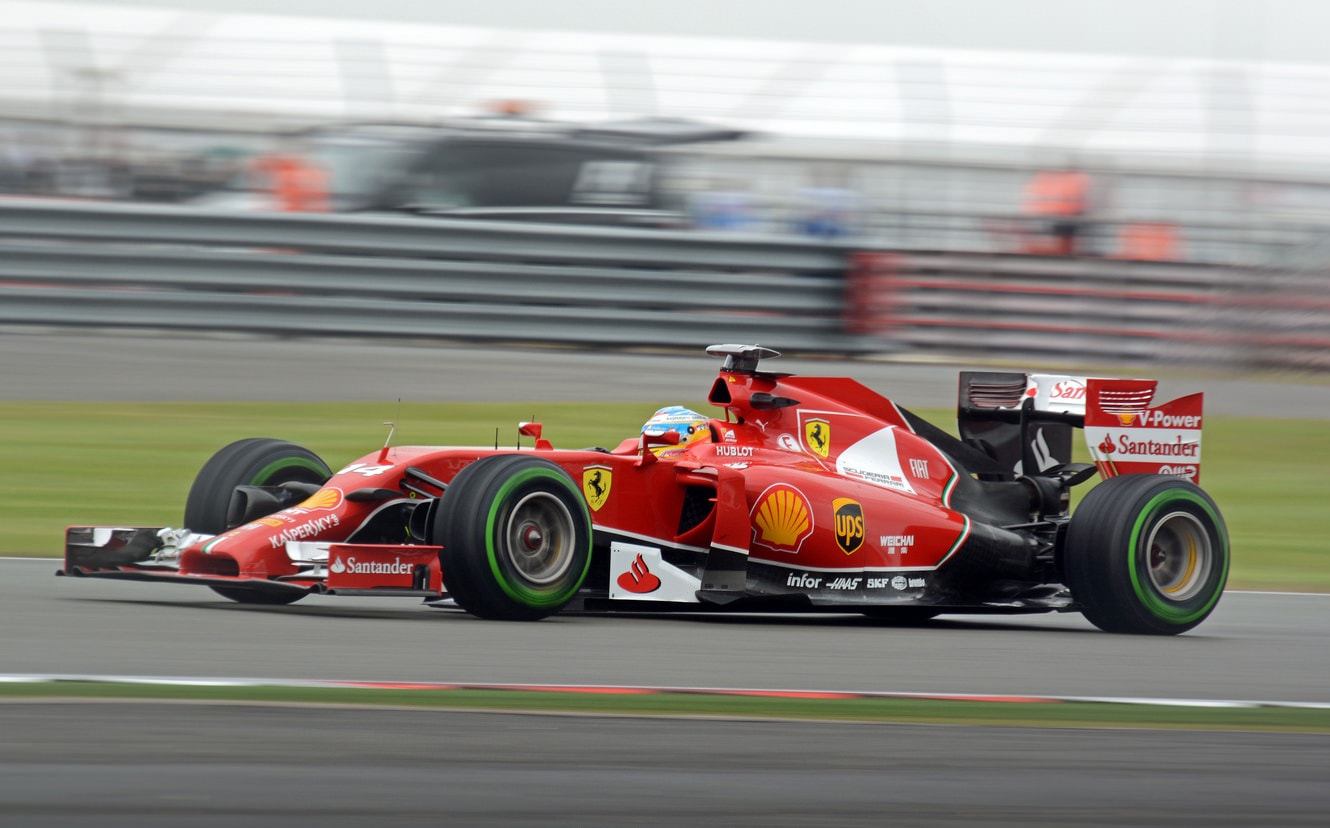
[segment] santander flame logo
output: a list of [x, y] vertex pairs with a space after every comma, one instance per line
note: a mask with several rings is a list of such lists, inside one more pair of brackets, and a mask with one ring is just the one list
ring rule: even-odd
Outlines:
[[639, 594], [646, 594], [661, 588], [661, 579], [650, 571], [640, 552], [630, 566], [630, 570], [621, 573], [617, 580], [618, 586], [628, 592]]

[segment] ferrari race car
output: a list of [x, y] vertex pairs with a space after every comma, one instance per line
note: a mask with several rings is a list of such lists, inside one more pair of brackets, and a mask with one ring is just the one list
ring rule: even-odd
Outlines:
[[[939, 614], [1078, 611], [1104, 631], [1173, 635], [1195, 627], [1214, 610], [1226, 582], [1230, 557], [1226, 526], [1214, 501], [1199, 487], [1203, 398], [1199, 393], [1155, 406], [1156, 381], [972, 371], [961, 372], [956, 436], [848, 378], [803, 377], [763, 370], [778, 352], [758, 346], [716, 345], [707, 352], [724, 360], [708, 398], [722, 417], [671, 410], [613, 448], [555, 449], [537, 423], [520, 423], [513, 448], [396, 446], [389, 444], [335, 471], [308, 449], [276, 439], [246, 439], [224, 447], [203, 465], [187, 497], [182, 528], [74, 527], [67, 529], [63, 575], [196, 583], [241, 603], [287, 604], [312, 593], [416, 596], [490, 619], [534, 620], [562, 611], [727, 610], [854, 612], [902, 622], [920, 622]], [[1093, 463], [1072, 463], [1072, 435], [1083, 430]], [[1070, 489], [1097, 475], [1102, 479], [1071, 509]]]

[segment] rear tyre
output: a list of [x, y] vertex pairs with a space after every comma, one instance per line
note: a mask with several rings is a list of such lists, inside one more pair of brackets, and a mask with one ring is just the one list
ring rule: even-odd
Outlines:
[[504, 620], [536, 620], [558, 612], [573, 598], [585, 580], [590, 564], [592, 541], [591, 523], [585, 500], [576, 485], [559, 466], [540, 458], [521, 455], [501, 455], [479, 459], [462, 470], [449, 484], [434, 514], [430, 542], [443, 546], [443, 578], [447, 593], [464, 609], [481, 618]]
[[[219, 534], [235, 526], [228, 524], [228, 511], [233, 490], [238, 486], [275, 486], [290, 482], [321, 484], [331, 478], [331, 470], [316, 454], [296, 444], [269, 438], [249, 438], [227, 445], [211, 457], [198, 473], [187, 497], [183, 525], [196, 533]], [[274, 605], [289, 604], [303, 597], [304, 593], [274, 593], [227, 587], [210, 587], [219, 595], [240, 603]]]
[[1091, 490], [1075, 511], [1069, 526], [1063, 555], [1067, 584], [1086, 618], [1106, 632], [1176, 635], [1195, 627], [1213, 611], [1226, 583], [1231, 556], [1225, 523], [1214, 501], [1200, 487], [1182, 478], [1160, 475], [1126, 475], [1105, 480]]

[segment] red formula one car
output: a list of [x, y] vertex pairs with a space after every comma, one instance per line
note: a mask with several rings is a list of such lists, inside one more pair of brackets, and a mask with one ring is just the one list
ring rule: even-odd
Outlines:
[[[696, 610], [849, 611], [903, 621], [920, 621], [942, 613], [1077, 611], [1108, 632], [1176, 634], [1196, 626], [1214, 609], [1226, 582], [1230, 555], [1225, 524], [1213, 500], [1200, 489], [1201, 394], [1154, 406], [1155, 381], [994, 372], [961, 372], [957, 437], [850, 379], [798, 377], [762, 369], [778, 353], [757, 346], [719, 345], [707, 351], [725, 360], [708, 398], [724, 415], [710, 419], [683, 409], [663, 409], [642, 432], [611, 449], [555, 449], [534, 423], [521, 424], [516, 448], [386, 446], [334, 472], [309, 449], [274, 439], [247, 439], [224, 447], [203, 466], [187, 498], [183, 528], [78, 527], [67, 530], [64, 574], [202, 584], [239, 603], [287, 604], [311, 593], [423, 596], [492, 619], [537, 619], [562, 610]], [[1094, 464], [1071, 462], [1073, 429], [1084, 430]], [[1097, 474], [1102, 478], [1070, 513], [1070, 489]]]

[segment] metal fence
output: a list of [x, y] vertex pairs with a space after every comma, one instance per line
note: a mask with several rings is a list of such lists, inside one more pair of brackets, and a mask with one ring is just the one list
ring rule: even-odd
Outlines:
[[727, 340], [778, 342], [793, 351], [851, 352], [885, 347], [883, 342], [843, 331], [845, 251], [834, 246], [673, 232], [510, 224], [478, 221], [312, 215], [235, 215], [171, 208], [12, 202], [0, 205], [0, 323], [221, 330], [303, 335], [364, 335], [597, 345], [665, 345], [695, 348]]
[[793, 352], [853, 354], [900, 352], [958, 358], [1033, 358], [1063, 362], [1139, 362], [1330, 370], [1330, 289], [1315, 262], [1296, 272], [1209, 265], [935, 251], [866, 251], [847, 245], [694, 232], [558, 226], [402, 217], [220, 213], [178, 208], [18, 201], [0, 202], [0, 325], [118, 327], [552, 343], [573, 346], [654, 346], [693, 349], [724, 341], [758, 342]]

